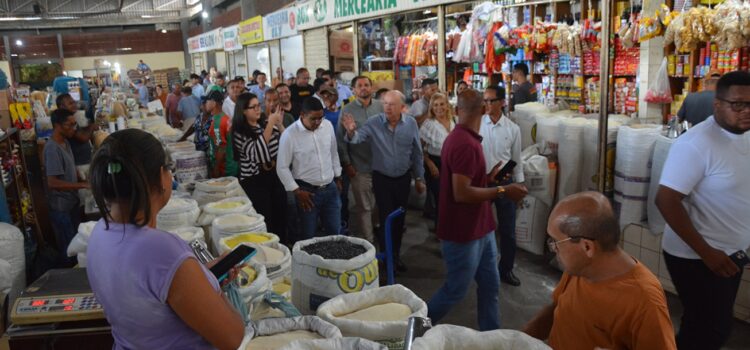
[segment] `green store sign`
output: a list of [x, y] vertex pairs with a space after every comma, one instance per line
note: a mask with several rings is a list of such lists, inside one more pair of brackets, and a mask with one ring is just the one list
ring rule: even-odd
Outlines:
[[360, 19], [374, 17], [439, 5], [458, 2], [463, 0], [308, 0], [297, 4], [296, 17], [298, 29], [303, 30]]

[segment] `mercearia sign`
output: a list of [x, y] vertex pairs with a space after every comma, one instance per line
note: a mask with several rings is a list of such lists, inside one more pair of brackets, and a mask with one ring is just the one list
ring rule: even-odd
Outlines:
[[297, 2], [297, 25], [299, 30], [303, 30], [338, 23], [360, 19], [374, 17], [439, 5], [450, 3], [460, 2], [462, 0], [307, 0]]

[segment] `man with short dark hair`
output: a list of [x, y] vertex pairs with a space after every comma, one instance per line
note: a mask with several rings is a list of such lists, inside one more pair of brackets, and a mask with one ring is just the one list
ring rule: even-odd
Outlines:
[[315, 75], [316, 79], [321, 78], [326, 71], [324, 68], [318, 68], [316, 69], [316, 73]]
[[177, 128], [177, 125], [181, 124], [181, 121], [177, 112], [179, 102], [182, 97], [181, 93], [182, 87], [178, 82], [172, 86], [172, 91], [167, 97], [165, 108], [167, 120], [170, 125]]
[[[69, 139], [73, 138], [76, 132], [77, 123], [73, 112], [65, 108], [59, 108], [52, 113], [53, 134], [46, 143], [43, 151], [47, 181], [49, 216], [57, 240], [59, 252], [63, 257], [67, 256], [67, 247], [71, 240], [76, 235], [80, 219], [78, 190], [89, 188], [88, 184], [80, 180]], [[73, 262], [66, 258], [67, 263], [72, 266]]]
[[677, 340], [678, 349], [720, 349], [730, 336], [733, 319], [733, 309], [745, 265], [731, 260], [730, 255], [744, 254], [750, 246], [750, 184], [746, 177], [750, 171], [750, 74], [744, 70], [726, 73], [719, 79], [713, 104], [714, 114], [678, 138], [672, 146], [665, 164], [656, 198], [656, 204], [667, 223], [662, 238], [664, 261], [684, 309]]
[[413, 102], [408, 112], [408, 114], [415, 118], [419, 126], [426, 120], [429, 115], [429, 110], [430, 100], [434, 94], [438, 91], [438, 81], [434, 79], [429, 78], [422, 80], [421, 91], [421, 98], [418, 100]]
[[[264, 120], [266, 116], [273, 114], [276, 108], [281, 108], [280, 103], [279, 94], [277, 89], [271, 88], [266, 91], [265, 96], [265, 107], [264, 111], [261, 116], [261, 119]], [[282, 122], [283, 126], [287, 128], [295, 122], [295, 118], [289, 113], [282, 109], [283, 117]]]
[[512, 86], [511, 107], [511, 111], [515, 110], [515, 105], [524, 103], [537, 101], [537, 93], [535, 85], [527, 80], [529, 69], [525, 63], [518, 63], [513, 67], [512, 76], [512, 80], [516, 83]]
[[192, 91], [192, 95], [200, 99], [205, 93], [205, 90], [202, 84], [202, 80], [203, 80], [200, 75], [195, 74], [191, 74], [190, 77], [192, 85], [191, 86]]
[[208, 135], [210, 139], [209, 148], [210, 176], [215, 178], [238, 175], [238, 165], [234, 158], [232, 143], [231, 122], [232, 118], [224, 113], [222, 108], [224, 97], [222, 93], [214, 89], [207, 94], [205, 107], [206, 111], [210, 113], [211, 117], [211, 124]]
[[177, 116], [177, 123], [172, 127], [178, 127], [185, 131], [194, 124], [195, 119], [200, 115], [200, 107], [201, 103], [200, 98], [193, 94], [194, 89], [190, 87], [182, 87], [182, 97], [179, 101], [176, 112]]
[[296, 83], [290, 86], [289, 86], [291, 97], [292, 108], [291, 112], [297, 119], [299, 116], [302, 103], [306, 98], [313, 96], [315, 92], [314, 87], [309, 84], [310, 74], [307, 69], [303, 67], [298, 69], [296, 73]]
[[231, 80], [227, 87], [227, 94], [222, 106], [222, 110], [225, 114], [231, 118], [234, 116], [237, 97], [244, 91], [244, 87], [240, 80]]
[[299, 116], [292, 113], [293, 106], [291, 100], [291, 92], [288, 84], [283, 83], [279, 83], [275, 88], [279, 95], [279, 105], [285, 113], [293, 114], [292, 115], [295, 121]]
[[207, 94], [213, 91], [217, 91], [223, 94], [225, 93], [225, 79], [224, 75], [220, 72], [217, 72], [214, 79], [214, 83], [210, 84], [207, 89], [206, 92]]
[[323, 73], [321, 77], [327, 81], [330, 86], [336, 90], [338, 95], [337, 106], [341, 107], [353, 96], [352, 91], [348, 86], [339, 83], [339, 78], [338, 73], [334, 74], [331, 70], [328, 70]]
[[[497, 181], [493, 178], [489, 179], [493, 185], [507, 185], [515, 182], [520, 183], [524, 182], [523, 166], [521, 158], [521, 134], [519, 126], [502, 114], [505, 107], [505, 89], [494, 86], [488, 86], [482, 95], [486, 113], [483, 117], [480, 129], [480, 134], [483, 138], [482, 145], [488, 174], [497, 168], [501, 168], [511, 160], [517, 163], [511, 177]], [[520, 286], [520, 281], [513, 272], [516, 248], [515, 224], [517, 203], [505, 198], [499, 198], [494, 201], [497, 217], [497, 232], [500, 238], [500, 261], [498, 265], [502, 282], [514, 286]]]
[[272, 88], [268, 85], [266, 85], [267, 79], [266, 74], [262, 72], [258, 72], [257, 76], [255, 78], [256, 84], [249, 88], [249, 92], [250, 92], [256, 95], [261, 105], [261, 110], [265, 110], [265, 95], [267, 91]]
[[297, 212], [300, 219], [299, 235], [291, 238], [293, 242], [314, 237], [319, 218], [322, 223], [326, 235], [335, 235], [339, 233], [341, 204], [339, 194], [341, 169], [333, 127], [324, 117], [323, 105], [316, 98], [308, 97], [302, 105], [300, 119], [286, 129], [281, 137], [277, 162], [277, 173], [286, 190], [294, 193], [297, 205]]
[[[350, 230], [357, 237], [362, 238], [374, 243], [373, 214], [375, 207], [375, 199], [372, 189], [372, 151], [369, 143], [353, 144], [345, 142], [346, 131], [340, 118], [337, 133], [337, 138], [343, 170], [350, 183], [354, 201], [354, 205], [352, 209]], [[354, 89], [357, 99], [342, 108], [342, 116], [348, 115], [353, 118], [358, 128], [362, 128], [369, 118], [383, 113], [383, 106], [379, 100], [373, 99], [372, 92], [372, 83], [369, 77], [363, 76], [356, 76], [353, 81]]]
[[557, 259], [565, 272], [552, 295], [553, 303], [540, 311], [535, 318], [524, 327], [524, 332], [538, 339], [546, 340], [553, 349], [632, 349], [636, 350], [665, 349], [676, 349], [674, 333], [664, 292], [658, 280], [649, 269], [619, 248], [620, 234], [619, 225], [608, 199], [602, 194], [595, 192], [584, 192], [569, 196], [560, 201], [551, 213], [547, 228], [550, 238], [549, 249], [557, 254]]
[[[368, 119], [362, 127], [358, 128], [355, 119], [350, 115], [345, 115], [341, 119], [347, 134], [345, 140], [352, 144], [369, 143], [372, 151], [373, 189], [379, 212], [381, 229], [384, 230], [387, 216], [397, 209], [407, 207], [412, 178], [414, 179], [416, 192], [421, 193], [425, 192], [423, 156], [417, 123], [411, 116], [404, 114], [405, 97], [400, 91], [392, 90], [385, 95], [383, 103], [383, 113]], [[393, 222], [393, 256], [396, 270], [404, 273], [407, 269], [400, 256], [405, 223], [404, 216], [400, 216]], [[385, 251], [385, 232], [380, 232], [379, 241], [381, 251]]]
[[[464, 298], [473, 278], [477, 283], [477, 307], [479, 328], [483, 331], [498, 329], [500, 325], [499, 304], [499, 289], [500, 285], [496, 261], [497, 251], [494, 230], [495, 226], [490, 207], [490, 201], [500, 197], [505, 197], [517, 202], [528, 192], [522, 185], [514, 184], [506, 186], [487, 187], [487, 175], [479, 132], [482, 119], [482, 96], [476, 91], [468, 91], [459, 96], [458, 102], [459, 112], [459, 122], [444, 142], [441, 154], [439, 213], [437, 235], [440, 239], [446, 268], [446, 277], [443, 285], [430, 300], [428, 304], [429, 316], [434, 322], [438, 322], [458, 303]], [[489, 177], [494, 177], [499, 170], [495, 168]]]

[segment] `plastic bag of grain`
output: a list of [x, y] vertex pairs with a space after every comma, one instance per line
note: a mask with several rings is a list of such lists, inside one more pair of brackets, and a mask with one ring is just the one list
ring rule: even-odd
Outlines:
[[362, 239], [340, 235], [319, 237], [297, 242], [292, 249], [292, 301], [302, 314], [314, 314], [320, 304], [336, 296], [375, 288], [379, 286], [378, 264], [375, 255], [375, 247], [367, 241]]
[[[97, 222], [95, 221], [80, 223], [76, 234], [72, 239], [67, 248], [67, 256], [72, 257], [78, 255], [82, 253], [86, 253], [87, 249], [87, 244], [92, 232]], [[79, 263], [80, 266], [80, 260]]]
[[193, 193], [193, 197], [201, 206], [212, 202], [216, 202], [228, 198], [242, 196], [247, 197], [245, 193], [236, 177], [226, 177], [200, 181], [195, 182], [195, 190]]
[[211, 224], [216, 217], [218, 217], [230, 214], [256, 214], [250, 199], [244, 196], [240, 196], [236, 197], [233, 197], [220, 200], [216, 202], [208, 203], [203, 206], [201, 215], [198, 220], [198, 226], [206, 226]]
[[179, 183], [192, 183], [197, 181], [206, 179], [208, 176], [208, 169], [207, 160], [205, 152], [191, 150], [193, 151], [177, 152], [170, 155], [175, 164], [175, 177]]
[[24, 248], [24, 236], [18, 227], [9, 224], [0, 222], [0, 259], [7, 261], [11, 267], [12, 284], [10, 291], [10, 300], [14, 300], [26, 286], [26, 270]]
[[539, 155], [538, 150], [538, 145], [533, 145], [523, 150], [521, 157], [523, 161], [523, 168], [526, 185], [528, 189], [528, 195], [534, 196], [548, 205], [552, 206], [555, 196], [555, 177], [551, 174], [550, 163], [547, 157]]
[[469, 328], [452, 325], [439, 325], [427, 331], [422, 337], [416, 338], [411, 349], [416, 350], [529, 350], [546, 350], [552, 349], [543, 342], [520, 331], [505, 329], [491, 331], [481, 332]]
[[277, 350], [288, 345], [293, 342], [299, 340], [337, 339], [341, 337], [341, 333], [337, 327], [315, 316], [301, 316], [290, 318], [276, 318], [266, 319], [251, 323], [245, 330], [245, 336], [238, 350]]
[[426, 317], [428, 311], [426, 303], [410, 290], [401, 285], [391, 285], [355, 293], [343, 294], [333, 298], [322, 304], [317, 311], [317, 315], [323, 319], [337, 326], [344, 336], [359, 337], [375, 341], [385, 345], [390, 349], [402, 349], [404, 345], [404, 337], [407, 331], [409, 317]]
[[205, 243], [204, 232], [201, 227], [196, 227], [190, 226], [186, 227], [175, 228], [169, 231], [171, 233], [176, 235], [186, 242], [189, 243], [195, 240], [198, 240]]
[[191, 142], [186, 141], [182, 141], [180, 142], [176, 142], [167, 144], [166, 147], [167, 151], [172, 155], [176, 153], [185, 152], [190, 152], [195, 151], [195, 144]]
[[213, 246], [219, 254], [234, 249], [239, 243], [270, 243], [272, 240], [278, 242], [278, 236], [271, 233], [266, 233], [266, 227], [263, 216], [259, 214], [229, 214], [214, 219], [212, 223], [210, 236]]
[[170, 198], [167, 204], [157, 215], [157, 228], [165, 231], [169, 231], [181, 227], [192, 226], [196, 226], [196, 221], [200, 214], [200, 210], [196, 201], [192, 199], [176, 198]]
[[515, 231], [517, 247], [537, 255], [542, 255], [544, 251], [547, 234], [547, 222], [550, 211], [550, 206], [531, 195], [527, 195], [519, 204], [516, 213]]
[[559, 176], [557, 188], [558, 192], [558, 198], [562, 199], [572, 194], [581, 192], [581, 177], [580, 173], [583, 165], [583, 133], [587, 120], [583, 118], [568, 118], [561, 121], [558, 131], [558, 154]]
[[647, 215], [650, 232], [656, 235], [663, 233], [665, 228], [666, 222], [661, 213], [656, 205], [655, 200], [659, 187], [659, 183], [663, 170], [663, 168], [672, 145], [677, 140], [660, 135], [656, 139], [652, 158], [651, 179], [649, 187], [647, 209]]
[[623, 228], [629, 224], [639, 224], [646, 220], [646, 212], [649, 186], [651, 180], [651, 157], [653, 153], [655, 141], [662, 131], [662, 125], [633, 125], [620, 127], [618, 131], [615, 166], [614, 193], [614, 208], [619, 216], [620, 227]]
[[345, 338], [331, 339], [307, 340], [297, 340], [287, 345], [278, 350], [387, 350], [388, 348], [383, 345], [366, 339], [351, 337], [343, 337]]
[[238, 287], [238, 291], [243, 300], [248, 305], [248, 311], [251, 312], [263, 299], [264, 294], [268, 291], [272, 289], [272, 282], [267, 278], [267, 274], [264, 265], [251, 262], [244, 266], [240, 271], [237, 277]]
[[251, 260], [265, 266], [269, 279], [275, 282], [283, 281], [285, 277], [291, 276], [291, 252], [286, 246], [277, 242], [271, 242], [264, 244], [244, 243], [256, 249], [256, 253]]
[[557, 116], [550, 116], [548, 112], [547, 114], [539, 114], [537, 117], [537, 127], [536, 138], [538, 146], [539, 146], [540, 154], [545, 155], [556, 155], [558, 150], [558, 142], [559, 134], [558, 129], [560, 124], [564, 118]]

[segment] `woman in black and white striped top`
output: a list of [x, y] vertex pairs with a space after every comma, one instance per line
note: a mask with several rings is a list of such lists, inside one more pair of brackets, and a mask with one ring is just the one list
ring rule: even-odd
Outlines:
[[269, 231], [276, 234], [285, 242], [286, 193], [282, 184], [277, 176], [275, 168], [281, 134], [284, 130], [282, 112], [277, 110], [266, 118], [261, 118], [261, 108], [257, 96], [251, 93], [242, 93], [237, 99], [232, 122], [232, 131], [234, 156], [239, 164], [239, 175], [240, 183], [257, 212], [264, 216]]

